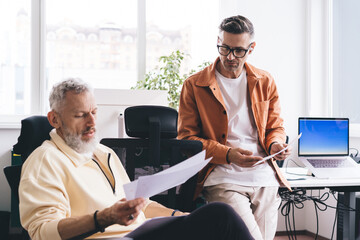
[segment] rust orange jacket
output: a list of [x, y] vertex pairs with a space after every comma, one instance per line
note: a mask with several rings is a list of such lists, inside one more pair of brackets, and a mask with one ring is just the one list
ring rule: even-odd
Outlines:
[[[215, 78], [215, 69], [219, 59], [218, 57], [215, 62], [201, 71], [189, 77], [184, 83], [180, 97], [178, 125], [178, 139], [200, 140], [203, 144], [203, 149], [206, 149], [206, 157], [213, 157], [211, 161], [199, 174], [197, 187], [195, 193], [195, 198], [201, 191], [204, 183], [207, 177], [214, 168], [219, 164], [227, 164], [226, 157], [229, 147], [225, 145], [227, 140], [228, 128], [228, 122], [226, 110], [219, 86]], [[259, 143], [267, 153], [271, 143], [276, 142], [285, 143], [286, 135], [283, 126], [283, 120], [280, 116], [280, 104], [278, 94], [274, 80], [268, 72], [253, 67], [249, 64], [245, 63], [248, 85], [248, 90], [250, 94], [251, 107], [259, 137]], [[281, 185], [285, 186], [291, 190], [290, 185], [281, 173], [274, 159], [270, 161], [270, 165], [276, 173], [277, 179]]]

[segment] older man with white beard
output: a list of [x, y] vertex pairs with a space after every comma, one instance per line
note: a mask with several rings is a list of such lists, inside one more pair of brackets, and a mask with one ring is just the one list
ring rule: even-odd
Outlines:
[[[22, 225], [29, 233], [31, 239], [81, 239], [85, 237], [98, 238], [127, 236], [135, 240], [148, 239], [189, 239], [228, 239], [253, 239], [241, 218], [227, 205], [222, 203], [210, 204], [198, 209], [190, 214], [167, 208], [155, 202], [148, 199], [139, 198], [127, 201], [123, 189], [123, 184], [128, 183], [129, 179], [118, 157], [112, 150], [101, 144], [96, 139], [96, 118], [97, 108], [91, 88], [83, 82], [77, 79], [69, 79], [55, 85], [49, 97], [51, 110], [48, 114], [48, 120], [54, 128], [50, 133], [51, 140], [46, 141], [31, 154], [23, 165], [21, 181], [19, 188], [20, 204], [20, 216]], [[144, 223], [146, 219], [161, 216], [165, 217]]]

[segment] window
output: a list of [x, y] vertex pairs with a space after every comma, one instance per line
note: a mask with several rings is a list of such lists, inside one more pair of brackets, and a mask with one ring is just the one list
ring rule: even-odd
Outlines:
[[[137, 1], [115, 0], [100, 0], [96, 1], [80, 0], [63, 0], [61, 1], [47, 1], [46, 8], [46, 30], [47, 34], [46, 43], [46, 76], [47, 86], [51, 87], [54, 83], [69, 77], [79, 77], [88, 82], [95, 88], [122, 88], [127, 89], [134, 85], [137, 79], [136, 68], [137, 47], [136, 43], [137, 35]], [[129, 51], [121, 51], [124, 49], [129, 49]]]
[[169, 55], [176, 49], [190, 55], [183, 61], [183, 68], [184, 74], [206, 61], [214, 61], [217, 55], [216, 43], [219, 9], [218, 0], [201, 0], [197, 1], [185, 0], [180, 1], [150, 0], [129, 1], [125, 0], [64, 0], [60, 1], [20, 0], [0, 0], [0, 123], [16, 121], [30, 114], [45, 114], [48, 108], [48, 102], [47, 98], [51, 87], [55, 83], [67, 77], [79, 77], [89, 82], [96, 88], [107, 88], [128, 89], [135, 86], [137, 80], [153, 69], [157, 65], [160, 56]]
[[[160, 0], [147, 0], [146, 5], [146, 72], [150, 71], [158, 65], [158, 60], [160, 56], [169, 55], [174, 51], [179, 50], [189, 55], [183, 62], [181, 70], [186, 73], [206, 61], [214, 61], [218, 55], [216, 47], [216, 43], [218, 31], [219, 19], [219, 0], [213, 0], [207, 1], [201, 0], [197, 1], [189, 0], [176, 1]], [[166, 9], [166, 11], [159, 11], [159, 9]]]
[[357, 30], [360, 29], [360, 18], [358, 11], [360, 8], [360, 2], [356, 0], [349, 0], [345, 1], [339, 0], [333, 0], [333, 35], [334, 37], [333, 44], [333, 112], [334, 116], [344, 117], [348, 117], [351, 123], [360, 126], [360, 111], [359, 104], [360, 82], [358, 70], [360, 65], [360, 60], [359, 56], [360, 50], [360, 32]]
[[30, 1], [26, 0], [16, 0], [10, 1], [4, 0], [0, 0], [0, 115], [9, 115], [26, 114], [30, 113], [30, 91], [31, 93], [30, 84], [30, 18]]

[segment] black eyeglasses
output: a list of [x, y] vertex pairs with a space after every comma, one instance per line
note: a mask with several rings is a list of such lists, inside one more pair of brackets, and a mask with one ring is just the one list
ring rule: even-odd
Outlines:
[[217, 45], [219, 54], [223, 56], [227, 56], [232, 52], [233, 56], [237, 58], [243, 58], [249, 50], [251, 47], [252, 43], [251, 43], [248, 48], [249, 49], [244, 49], [239, 47], [237, 48], [231, 48], [227, 46], [221, 45]]

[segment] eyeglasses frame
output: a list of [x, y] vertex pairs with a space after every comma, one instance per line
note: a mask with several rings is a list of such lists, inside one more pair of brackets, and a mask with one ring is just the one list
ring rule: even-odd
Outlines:
[[[243, 56], [240, 57], [236, 56], [235, 57], [234, 51], [240, 49], [238, 48], [240, 47], [234, 48], [230, 48], [229, 46], [223, 45], [217, 45], [218, 51], [220, 55], [225, 56], [227, 57], [231, 52], [235, 58], [241, 58], [245, 57], [245, 56], [250, 49], [253, 43], [252, 41], [247, 49], [240, 48], [242, 50], [245, 52]], [[229, 53], [225, 55], [221, 53], [220, 52], [219, 48], [222, 47], [229, 49]]]

